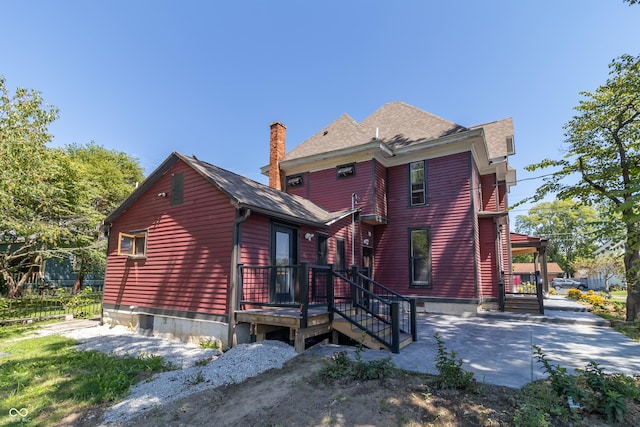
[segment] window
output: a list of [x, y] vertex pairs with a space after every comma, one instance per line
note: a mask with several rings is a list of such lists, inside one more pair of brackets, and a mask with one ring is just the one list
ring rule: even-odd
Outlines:
[[414, 229], [410, 231], [410, 248], [411, 270], [411, 286], [431, 286], [431, 253], [430, 248], [431, 244], [430, 237], [430, 229]]
[[425, 167], [425, 161], [416, 162], [410, 163], [410, 189], [411, 205], [413, 206], [426, 204], [426, 190]]
[[184, 172], [178, 172], [173, 174], [172, 173], [171, 182], [170, 205], [173, 206], [180, 205], [183, 203], [184, 191]]
[[303, 185], [303, 176], [301, 175], [296, 175], [294, 176], [288, 177], [286, 181], [287, 187], [291, 188], [296, 187]]
[[336, 238], [336, 245], [335, 262], [334, 269], [340, 271], [345, 270], [346, 266], [345, 265], [346, 254], [345, 249], [345, 240], [341, 238]]
[[338, 178], [342, 178], [354, 175], [355, 173], [355, 163], [350, 163], [352, 164], [348, 164], [337, 166], [336, 170], [337, 176]]
[[118, 255], [125, 255], [131, 257], [144, 257], [146, 254], [146, 249], [147, 231], [138, 231], [140, 232], [123, 233], [119, 233], [118, 248]]
[[317, 244], [316, 265], [327, 265], [328, 261], [328, 236], [320, 234], [318, 234], [317, 240]]

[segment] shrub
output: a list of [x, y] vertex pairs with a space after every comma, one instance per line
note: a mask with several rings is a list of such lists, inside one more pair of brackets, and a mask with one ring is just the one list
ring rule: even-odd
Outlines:
[[437, 342], [438, 348], [438, 352], [436, 356], [436, 369], [438, 370], [437, 383], [440, 388], [450, 388], [464, 390], [470, 390], [475, 388], [476, 383], [473, 377], [473, 372], [466, 371], [462, 367], [462, 359], [456, 359], [457, 353], [453, 350], [447, 352], [443, 341], [437, 332], [433, 335]]
[[607, 303], [607, 302], [603, 296], [594, 293], [591, 289], [588, 294], [584, 294], [580, 296], [580, 300], [592, 305], [592, 306], [597, 307], [604, 307]]
[[549, 374], [552, 388], [556, 395], [566, 399], [571, 398], [588, 411], [600, 414], [605, 417], [608, 423], [618, 423], [623, 421], [628, 411], [627, 400], [640, 400], [640, 388], [638, 380], [619, 373], [607, 374], [599, 366], [597, 362], [592, 361], [583, 369], [576, 369], [576, 376], [568, 374], [566, 369], [558, 365], [554, 366], [549, 363], [539, 346], [533, 346], [535, 352], [539, 362], [543, 364], [545, 371]]
[[573, 289], [569, 289], [567, 293], [567, 298], [573, 300], [579, 300], [582, 295], [582, 293], [580, 290], [572, 288]]
[[360, 380], [364, 381], [374, 379], [382, 378], [391, 374], [395, 368], [390, 356], [381, 359], [368, 361], [363, 361], [361, 356], [362, 348], [362, 343], [356, 350], [356, 360], [352, 361], [349, 357], [346, 351], [342, 351], [334, 353], [327, 364], [318, 372], [319, 378], [325, 381], [346, 378], [353, 380]]

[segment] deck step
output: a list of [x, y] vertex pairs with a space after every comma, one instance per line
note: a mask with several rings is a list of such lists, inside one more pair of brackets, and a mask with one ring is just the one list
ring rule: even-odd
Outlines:
[[523, 313], [540, 314], [540, 306], [538, 300], [535, 296], [520, 296], [516, 297], [507, 297], [505, 300], [504, 311], [510, 312]]
[[[332, 323], [332, 328], [337, 331], [355, 341], [361, 343], [366, 347], [372, 349], [392, 350], [389, 347], [374, 338], [369, 334], [365, 332], [357, 326], [342, 318], [335, 318]], [[413, 342], [411, 334], [404, 333], [400, 332], [400, 348], [403, 348]], [[390, 342], [392, 340], [391, 336], [392, 332], [390, 327], [386, 327], [376, 332], [381, 337]], [[366, 323], [370, 323], [373, 321], [367, 320]]]

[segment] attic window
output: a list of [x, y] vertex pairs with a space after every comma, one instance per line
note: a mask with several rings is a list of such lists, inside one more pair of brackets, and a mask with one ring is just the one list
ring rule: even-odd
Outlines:
[[351, 176], [355, 174], [355, 163], [351, 163], [353, 164], [349, 164], [337, 166], [337, 177], [340, 178]]
[[301, 175], [296, 175], [294, 176], [288, 177], [286, 182], [287, 186], [291, 188], [296, 187], [303, 185], [303, 176]]
[[148, 233], [145, 229], [144, 231], [139, 231], [127, 233], [120, 232], [118, 242], [118, 255], [133, 257], [146, 257], [146, 242]]

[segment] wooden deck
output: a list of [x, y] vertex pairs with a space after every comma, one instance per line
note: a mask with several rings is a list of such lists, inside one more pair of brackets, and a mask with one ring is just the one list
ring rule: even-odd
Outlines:
[[[250, 334], [256, 336], [257, 342], [265, 339], [267, 333], [289, 329], [289, 340], [293, 342], [296, 352], [303, 352], [305, 348], [305, 340], [310, 338], [332, 332], [332, 341], [336, 342], [338, 332], [356, 341], [362, 341], [366, 347], [374, 349], [391, 349], [365, 333], [363, 339], [363, 331], [338, 315], [331, 322], [329, 314], [326, 307], [309, 307], [306, 327], [302, 327], [302, 316], [299, 309], [292, 307], [268, 307], [236, 311], [236, 322], [241, 323], [250, 323]], [[411, 334], [401, 333], [401, 348], [413, 342]], [[386, 330], [380, 332], [391, 342], [391, 327]]]
[[268, 307], [255, 309], [242, 310], [236, 311], [236, 321], [239, 323], [247, 323], [251, 324], [250, 333], [256, 336], [256, 341], [261, 341], [265, 339], [267, 333], [283, 329], [284, 328], [289, 328], [289, 339], [294, 342], [294, 347], [297, 352], [303, 352], [305, 348], [305, 340], [320, 335], [333, 331], [332, 330], [329, 313], [326, 307], [310, 307], [308, 310], [307, 323], [307, 327], [302, 327], [302, 316], [299, 309], [292, 307]]

